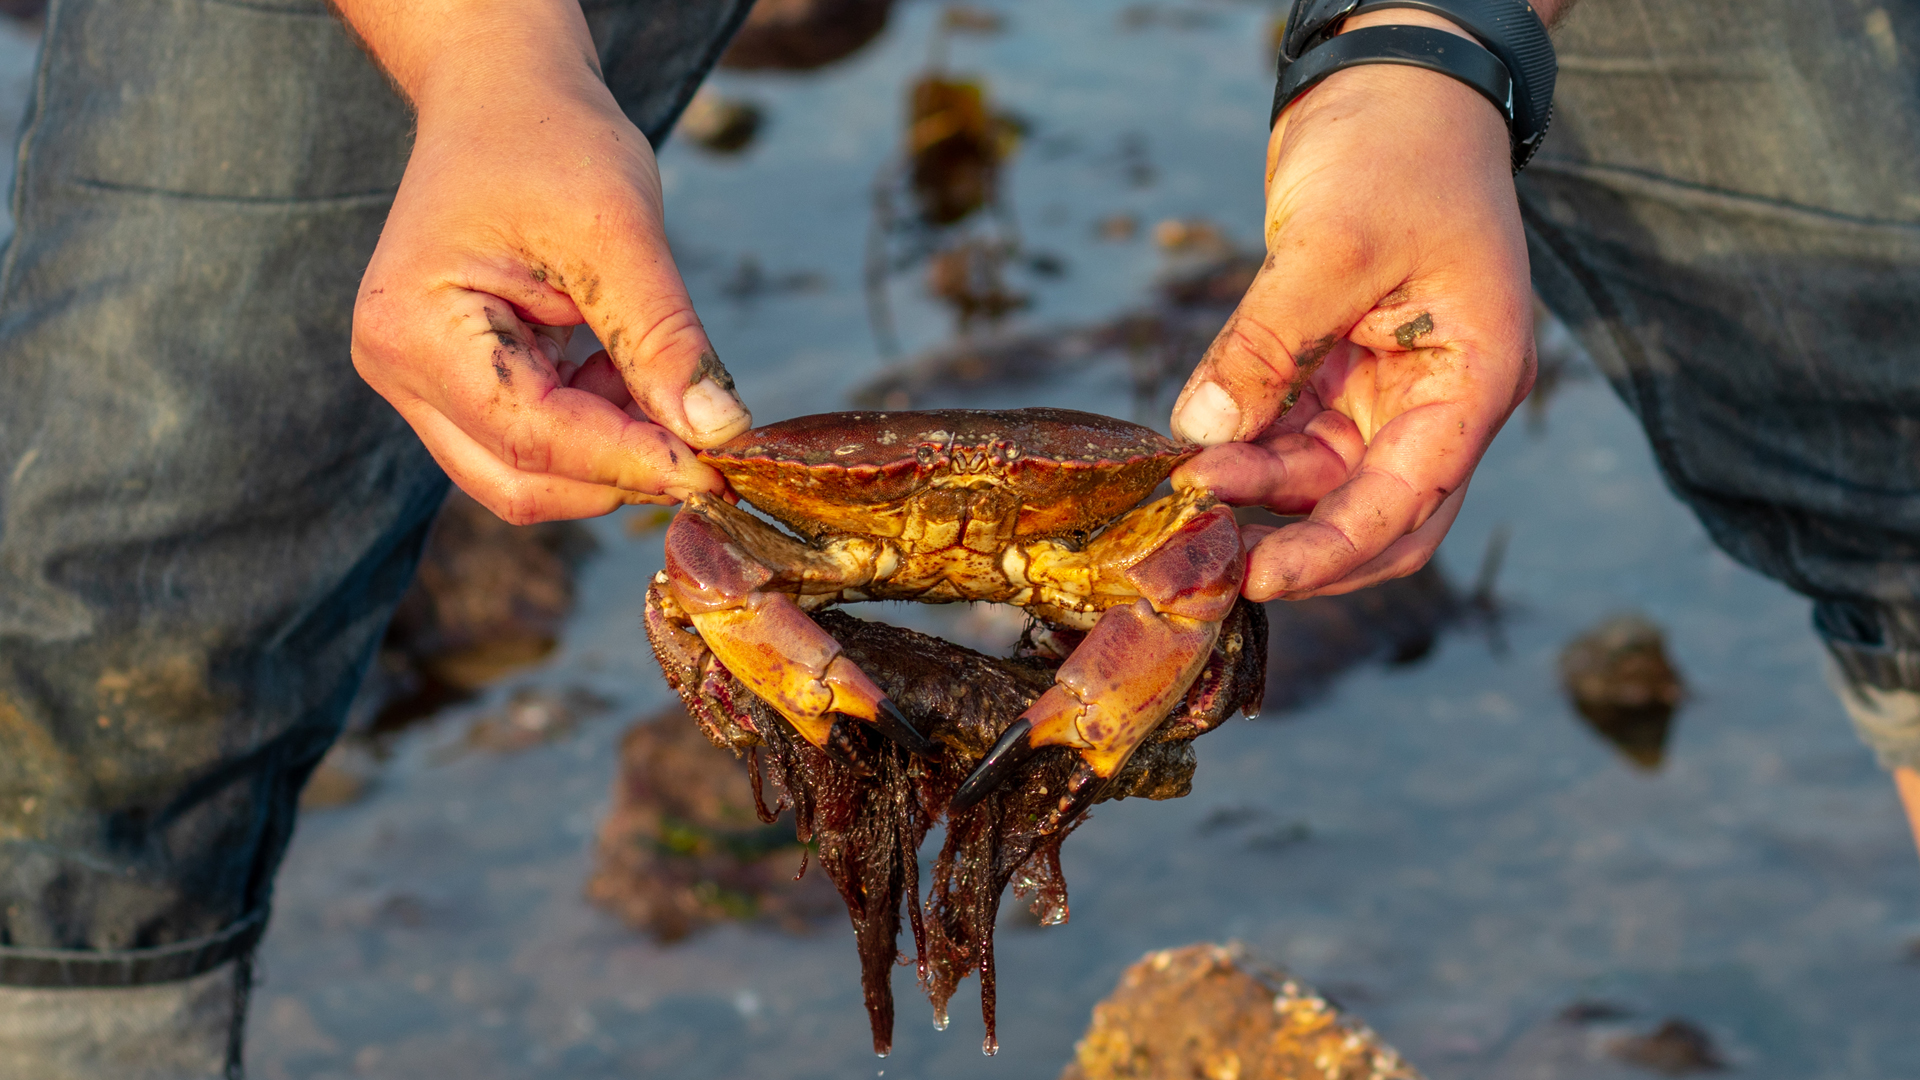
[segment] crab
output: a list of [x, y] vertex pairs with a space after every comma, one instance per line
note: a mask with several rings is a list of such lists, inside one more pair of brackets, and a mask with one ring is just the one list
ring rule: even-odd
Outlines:
[[1199, 677], [1241, 586], [1245, 562], [1233, 511], [1204, 489], [1183, 489], [1138, 506], [1183, 461], [1199, 451], [1140, 426], [1086, 412], [1039, 408], [1005, 411], [854, 412], [800, 417], [753, 430], [698, 456], [721, 473], [739, 496], [795, 534], [786, 533], [719, 496], [691, 496], [666, 530], [664, 567], [649, 595], [666, 619], [691, 628], [719, 663], [815, 746], [832, 749], [839, 716], [866, 723], [917, 755], [940, 752], [807, 613], [856, 601], [997, 602], [1020, 606], [1066, 643], [1079, 638], [1046, 691], [1009, 726], [957, 790], [953, 810], [976, 804], [1043, 746], [1070, 747], [1095, 779], [1111, 780]]

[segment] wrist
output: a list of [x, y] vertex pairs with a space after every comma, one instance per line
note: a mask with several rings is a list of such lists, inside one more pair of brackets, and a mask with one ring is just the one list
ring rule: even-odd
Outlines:
[[1510, 176], [1510, 137], [1505, 119], [1482, 95], [1443, 74], [1400, 65], [1367, 65], [1337, 72], [1294, 100], [1282, 114], [1270, 133], [1266, 172], [1269, 187], [1287, 156], [1302, 151], [1315, 161], [1327, 155], [1350, 158], [1370, 171], [1389, 161], [1430, 162], [1446, 159], [1456, 168], [1467, 161], [1502, 181]]
[[1509, 131], [1511, 171], [1518, 173], [1538, 149], [1551, 121], [1556, 66], [1552, 44], [1538, 11], [1524, 0], [1294, 0], [1282, 44], [1272, 118], [1332, 76], [1357, 68], [1380, 65], [1406, 66], [1438, 73], [1474, 90], [1492, 105]]
[[534, 90], [612, 100], [601, 80], [597, 55], [581, 9], [576, 0], [411, 0], [403, 5], [374, 0], [332, 0], [335, 11], [419, 114], [443, 108], [484, 108], [487, 104], [523, 100]]
[[[1299, 96], [1281, 115], [1271, 132], [1269, 146], [1269, 178], [1289, 127], [1310, 116], [1328, 113], [1334, 116], [1384, 112], [1396, 115], [1417, 112], [1441, 112], [1435, 128], [1454, 131], [1464, 142], [1488, 147], [1504, 156], [1508, 129], [1504, 117], [1485, 99], [1444, 74], [1400, 65], [1366, 65], [1337, 72]], [[1395, 8], [1366, 13], [1347, 19], [1339, 34], [1374, 26], [1422, 26], [1443, 31], [1470, 41], [1478, 40], [1453, 21], [1432, 12], [1409, 8]]]

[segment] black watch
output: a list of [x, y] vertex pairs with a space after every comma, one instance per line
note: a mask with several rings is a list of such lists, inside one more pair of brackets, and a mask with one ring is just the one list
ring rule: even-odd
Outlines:
[[[1444, 73], [1478, 90], [1500, 108], [1510, 127], [1513, 171], [1518, 172], [1537, 150], [1549, 126], [1557, 67], [1553, 47], [1544, 25], [1526, 0], [1294, 0], [1282, 42], [1273, 118], [1297, 95], [1334, 71], [1364, 63], [1408, 63]], [[1392, 7], [1422, 10], [1449, 19], [1475, 38], [1490, 56], [1449, 34], [1455, 46], [1418, 27], [1396, 27], [1400, 34], [1373, 34], [1352, 42], [1367, 30], [1338, 37], [1347, 18]], [[1494, 73], [1488, 59], [1504, 69], [1505, 81]]]

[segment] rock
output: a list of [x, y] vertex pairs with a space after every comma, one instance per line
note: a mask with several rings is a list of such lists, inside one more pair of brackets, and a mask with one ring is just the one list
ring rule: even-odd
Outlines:
[[635, 724], [623, 739], [611, 809], [599, 832], [595, 870], [586, 888], [587, 898], [662, 941], [678, 940], [703, 927], [723, 921], [766, 918], [799, 933], [815, 918], [836, 914], [841, 906], [835, 889], [817, 868], [793, 880], [804, 859], [789, 814], [771, 825], [760, 822], [745, 764], [711, 744], [683, 709], [676, 706]]
[[343, 741], [331, 748], [310, 777], [301, 793], [299, 807], [307, 811], [329, 809], [353, 804], [361, 800], [369, 790], [375, 769], [371, 756], [356, 742]]
[[710, 89], [701, 89], [692, 99], [678, 121], [676, 131], [708, 151], [720, 154], [733, 154], [741, 151], [751, 144], [763, 124], [764, 116], [761, 107], [750, 101], [725, 97]]
[[721, 67], [745, 70], [813, 70], [848, 57], [878, 36], [887, 24], [893, 0], [758, 0], [720, 62]]
[[1237, 249], [1218, 227], [1209, 221], [1197, 219], [1164, 219], [1153, 228], [1153, 238], [1157, 246], [1170, 253], [1195, 255], [1207, 258], [1224, 258], [1235, 254]]
[[1417, 1080], [1420, 1075], [1364, 1026], [1297, 981], [1250, 967], [1234, 947], [1200, 944], [1148, 954], [1124, 973], [1116, 990], [1094, 1009], [1092, 1022], [1060, 1080]]
[[1604, 1023], [1622, 1020], [1632, 1015], [1632, 1010], [1622, 1005], [1602, 1000], [1581, 999], [1572, 1003], [1561, 1010], [1557, 1017], [1562, 1022], [1572, 1024], [1583, 1024]]
[[1001, 33], [1005, 28], [1005, 19], [998, 12], [961, 4], [951, 4], [942, 11], [941, 28], [951, 32], [991, 35]]
[[543, 660], [552, 650], [574, 601], [574, 568], [595, 548], [590, 532], [577, 522], [555, 522], [523, 527], [506, 524], [463, 492], [452, 491], [434, 526], [414, 584], [396, 610], [377, 661], [350, 714], [349, 731], [390, 732], [467, 697], [506, 674]]
[[1683, 682], [1665, 654], [1663, 634], [1657, 626], [1637, 613], [1612, 616], [1572, 641], [1561, 654], [1559, 666], [1563, 684], [1574, 707], [1592, 728], [1638, 767], [1656, 770], [1662, 763], [1674, 712], [1686, 695]]
[[1411, 575], [1347, 594], [1268, 603], [1270, 649], [1265, 709], [1275, 713], [1303, 707], [1328, 692], [1341, 676], [1361, 665], [1381, 658], [1391, 664], [1410, 664], [1425, 657], [1445, 631], [1460, 621], [1466, 612], [1466, 603], [1434, 562]]
[[1666, 1020], [1651, 1033], [1617, 1039], [1609, 1048], [1612, 1055], [1629, 1064], [1668, 1075], [1724, 1070], [1726, 1066], [1708, 1033], [1691, 1021], [1675, 1017]]
[[476, 719], [467, 732], [466, 742], [470, 746], [499, 753], [514, 753], [563, 738], [572, 732], [582, 718], [606, 711], [612, 703], [584, 689], [574, 688], [559, 692], [535, 688], [524, 688], [515, 692], [503, 707]]

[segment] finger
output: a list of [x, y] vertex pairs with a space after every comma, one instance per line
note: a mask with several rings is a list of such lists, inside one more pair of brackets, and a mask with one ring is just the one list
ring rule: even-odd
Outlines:
[[1189, 379], [1174, 407], [1172, 429], [1177, 436], [1207, 446], [1254, 437], [1295, 404], [1318, 368], [1340, 344], [1350, 329], [1399, 283], [1398, 260], [1377, 249], [1369, 231], [1334, 219], [1297, 217], [1274, 234], [1266, 261], [1246, 294]]
[[1468, 403], [1442, 402], [1415, 408], [1398, 416], [1379, 432], [1352, 478], [1320, 500], [1307, 521], [1291, 525], [1267, 541], [1253, 570], [1259, 577], [1248, 595], [1311, 594], [1346, 577], [1380, 555], [1403, 536], [1425, 525], [1448, 498], [1462, 489], [1504, 413], [1496, 409], [1490, 417], [1478, 418]]
[[1175, 487], [1206, 489], [1232, 505], [1261, 505], [1282, 514], [1308, 514], [1322, 497], [1346, 481], [1363, 458], [1367, 448], [1356, 425], [1341, 413], [1323, 409], [1300, 431], [1287, 431], [1249, 443], [1233, 443], [1212, 447], [1182, 465], [1171, 476]]
[[[372, 385], [396, 405], [415, 397], [452, 422], [511, 471], [543, 473], [654, 496], [725, 490], [719, 474], [698, 460], [684, 442], [660, 426], [632, 418], [602, 396], [561, 384], [559, 372], [538, 343], [551, 340], [536, 334], [497, 297], [451, 289], [437, 297], [450, 318], [410, 318], [398, 326], [392, 308], [366, 301], [356, 319], [355, 364]], [[421, 332], [422, 327], [447, 326], [444, 335]], [[431, 357], [433, 362], [422, 366], [417, 357]]]
[[[558, 267], [546, 268], [547, 279], [572, 297], [645, 414], [693, 447], [709, 447], [726, 441], [751, 427], [751, 418], [698, 318], [670, 251], [658, 211], [636, 206], [629, 187], [608, 200], [579, 199], [578, 204], [596, 210], [590, 221], [582, 219], [574, 227], [593, 238], [591, 258], [576, 256]], [[627, 214], [609, 213], [605, 206], [630, 206]]]
[[[1379, 555], [1363, 564], [1338, 580], [1311, 590], [1272, 594], [1276, 599], [1297, 600], [1312, 596], [1335, 595], [1354, 591], [1389, 580], [1413, 574], [1428, 563], [1455, 521], [1464, 502], [1465, 487], [1450, 495], [1423, 525], [1392, 543]], [[1250, 552], [1248, 590], [1254, 589], [1253, 578], [1263, 570], [1268, 555], [1256, 548]], [[1271, 578], [1262, 574], [1259, 588], [1263, 590], [1271, 584]], [[1283, 530], [1273, 530], [1269, 535], [1276, 536]], [[1253, 599], [1253, 591], [1246, 594]]]
[[454, 483], [505, 521], [516, 525], [599, 516], [625, 505], [636, 503], [668, 503], [676, 500], [587, 483], [548, 474], [533, 474], [507, 467], [452, 422], [417, 398], [398, 409]]
[[568, 383], [571, 387], [603, 397], [618, 408], [625, 409], [634, 401], [625, 382], [613, 364], [607, 352], [603, 349], [595, 353], [586, 360]]

